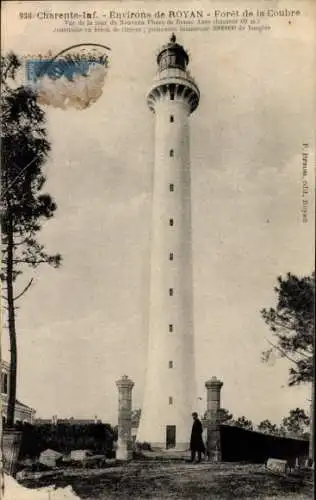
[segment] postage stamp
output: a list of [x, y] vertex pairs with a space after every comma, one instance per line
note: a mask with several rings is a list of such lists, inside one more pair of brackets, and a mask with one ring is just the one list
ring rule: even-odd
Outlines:
[[74, 108], [79, 109], [84, 109], [90, 106], [98, 100], [102, 93], [105, 80], [109, 65], [109, 58], [108, 54], [111, 49], [105, 45], [93, 43], [85, 43], [71, 46], [54, 55], [51, 52], [25, 57], [25, 73], [27, 84], [33, 88], [38, 93], [38, 103], [64, 109]]

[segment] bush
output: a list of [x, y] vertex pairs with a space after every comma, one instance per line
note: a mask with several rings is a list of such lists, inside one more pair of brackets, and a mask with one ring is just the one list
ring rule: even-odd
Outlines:
[[152, 448], [150, 443], [146, 442], [142, 442], [142, 443], [139, 442], [135, 442], [135, 449], [138, 450], [148, 451], [152, 451]]
[[39, 456], [41, 452], [48, 448], [51, 448], [61, 453], [68, 454], [71, 450], [82, 449], [87, 449], [95, 453], [105, 454], [107, 456], [113, 456], [113, 451], [114, 433], [112, 427], [108, 424], [96, 423], [98, 424], [72, 424], [68, 423], [64, 424], [37, 424], [33, 425], [29, 424], [24, 424], [20, 426], [22, 433], [22, 438], [20, 454], [20, 460], [29, 457], [34, 458]]

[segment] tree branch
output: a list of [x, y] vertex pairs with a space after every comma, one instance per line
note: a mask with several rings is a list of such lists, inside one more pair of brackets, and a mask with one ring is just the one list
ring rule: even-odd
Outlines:
[[[34, 161], [38, 159], [38, 155], [36, 154], [35, 154], [34, 158], [19, 172], [6, 189], [2, 195], [3, 196], [4, 196], [9, 192], [10, 188], [14, 185], [17, 180], [24, 172], [24, 171], [34, 163]], [[19, 168], [19, 166], [14, 162], [13, 162], [16, 167]]]
[[280, 322], [275, 319], [273, 321], [274, 325], [279, 328], [283, 330], [287, 330], [292, 333], [295, 331], [294, 325], [289, 324], [289, 326], [285, 325], [282, 321]]
[[48, 260], [46, 259], [35, 260], [29, 259], [14, 259], [14, 264], [18, 264], [22, 263], [35, 265], [37, 264], [44, 263], [48, 263]]
[[33, 278], [32, 278], [22, 291], [23, 292], [19, 293], [15, 298], [14, 296], [14, 301], [18, 300], [21, 297], [26, 293], [32, 284], [33, 282]]
[[16, 247], [24, 245], [27, 241], [28, 238], [24, 238], [24, 239], [18, 242], [15, 240], [14, 244], [14, 248], [16, 248]]
[[292, 358], [283, 350], [278, 346], [274, 344], [270, 341], [267, 339], [266, 339], [269, 344], [274, 348], [278, 350], [282, 355], [282, 356], [287, 358], [288, 360], [297, 365], [298, 363], [298, 361], [293, 358]]
[[[296, 349], [296, 352], [303, 357], [307, 359], [310, 359], [310, 356], [307, 354], [303, 352], [298, 349]], [[311, 350], [310, 355], [312, 355], [312, 351]]]

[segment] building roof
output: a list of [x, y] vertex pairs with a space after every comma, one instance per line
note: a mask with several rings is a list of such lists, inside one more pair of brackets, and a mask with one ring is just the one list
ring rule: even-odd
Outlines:
[[[1, 368], [1, 371], [4, 370], [4, 372], [8, 372], [10, 369], [10, 363], [4, 360], [1, 360], [0, 364]], [[17, 399], [16, 400], [16, 405], [20, 406], [20, 407], [30, 411], [33, 412], [37, 411], [33, 408], [23, 403]], [[3, 403], [7, 403], [8, 395], [3, 393], [2, 392], [1, 397]]]
[[16, 399], [16, 404], [26, 409], [33, 411], [35, 411], [35, 409], [23, 403]]
[[[28, 410], [31, 412], [35, 413], [36, 411], [35, 409], [21, 402], [17, 399], [16, 400], [16, 407], [20, 407], [22, 409]], [[7, 405], [8, 403], [8, 395], [6, 394], [1, 394], [1, 400], [3, 405]]]
[[10, 365], [7, 361], [3, 360], [1, 360], [0, 366], [1, 364], [1, 369], [9, 370], [10, 366]]

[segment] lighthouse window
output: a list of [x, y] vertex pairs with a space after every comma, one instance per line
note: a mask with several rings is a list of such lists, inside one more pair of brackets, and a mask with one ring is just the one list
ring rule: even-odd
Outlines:
[[174, 257], [174, 256], [173, 252], [170, 252], [169, 255], [169, 260], [172, 261], [173, 261]]
[[172, 405], [173, 403], [173, 397], [169, 396], [169, 405]]
[[173, 292], [174, 292], [173, 288], [169, 288], [169, 296], [173, 296]]
[[169, 184], [169, 188], [170, 192], [173, 192], [174, 190], [174, 184]]
[[174, 220], [175, 219], [171, 218], [169, 220], [169, 226], [173, 226], [174, 224]]
[[170, 157], [173, 157], [174, 155], [174, 150], [172, 149], [170, 149], [169, 154]]
[[169, 368], [173, 368], [173, 361], [169, 361]]
[[170, 115], [170, 122], [173, 123], [174, 121], [174, 116], [172, 115]]
[[173, 332], [173, 324], [169, 324], [169, 331], [170, 333]]

